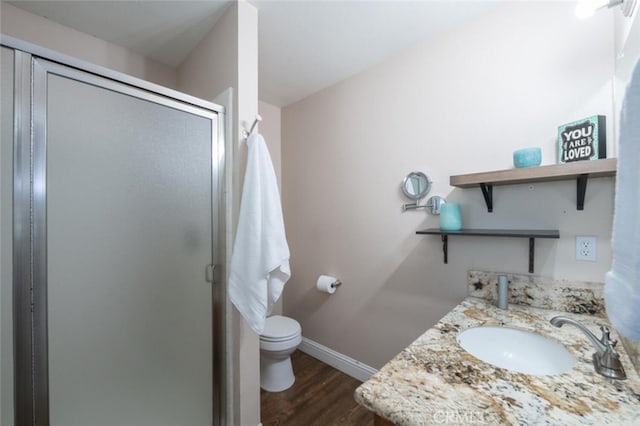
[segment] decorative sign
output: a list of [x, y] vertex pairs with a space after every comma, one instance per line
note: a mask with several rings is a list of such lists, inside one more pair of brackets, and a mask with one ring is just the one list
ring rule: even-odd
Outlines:
[[606, 117], [598, 115], [590, 117], [563, 125], [558, 128], [558, 163], [564, 163], [587, 160], [594, 160], [606, 158]]

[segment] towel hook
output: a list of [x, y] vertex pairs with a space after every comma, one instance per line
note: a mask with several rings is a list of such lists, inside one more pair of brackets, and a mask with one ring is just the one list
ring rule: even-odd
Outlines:
[[244, 138], [248, 138], [253, 132], [257, 124], [261, 121], [262, 121], [262, 118], [260, 114], [256, 114], [255, 120], [254, 121], [250, 128], [249, 132], [245, 129], [243, 132], [243, 134]]

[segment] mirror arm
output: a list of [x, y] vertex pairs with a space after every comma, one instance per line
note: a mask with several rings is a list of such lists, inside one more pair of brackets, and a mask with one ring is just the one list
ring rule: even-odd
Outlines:
[[437, 196], [433, 196], [428, 199], [426, 204], [422, 205], [419, 205], [420, 199], [413, 203], [407, 203], [402, 205], [402, 211], [405, 212], [408, 210], [422, 209], [424, 207], [425, 211], [433, 215], [439, 215], [441, 206], [447, 202], [443, 197]]
[[418, 205], [418, 202], [416, 202], [414, 203], [403, 204], [402, 207], [402, 211], [412, 210], [416, 209], [425, 208], [428, 206], [426, 205]]

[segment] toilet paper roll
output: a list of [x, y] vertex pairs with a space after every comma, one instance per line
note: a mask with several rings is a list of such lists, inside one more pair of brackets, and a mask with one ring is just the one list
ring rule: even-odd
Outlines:
[[332, 294], [336, 291], [336, 287], [332, 287], [332, 284], [338, 281], [335, 277], [324, 275], [320, 275], [317, 281], [316, 285], [318, 290], [325, 293]]

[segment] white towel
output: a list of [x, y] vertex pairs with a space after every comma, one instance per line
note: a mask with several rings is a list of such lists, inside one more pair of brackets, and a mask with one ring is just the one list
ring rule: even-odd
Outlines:
[[608, 317], [618, 332], [629, 339], [640, 340], [640, 61], [636, 66], [626, 92], [622, 109], [619, 138], [618, 165], [612, 240], [613, 260], [612, 268], [606, 276], [604, 293]]
[[264, 138], [255, 132], [247, 139], [248, 154], [237, 229], [230, 265], [229, 292], [230, 299], [254, 331], [260, 335], [263, 331], [266, 317], [272, 310], [291, 274], [289, 263], [290, 254], [286, 238], [280, 197], [273, 165]]

